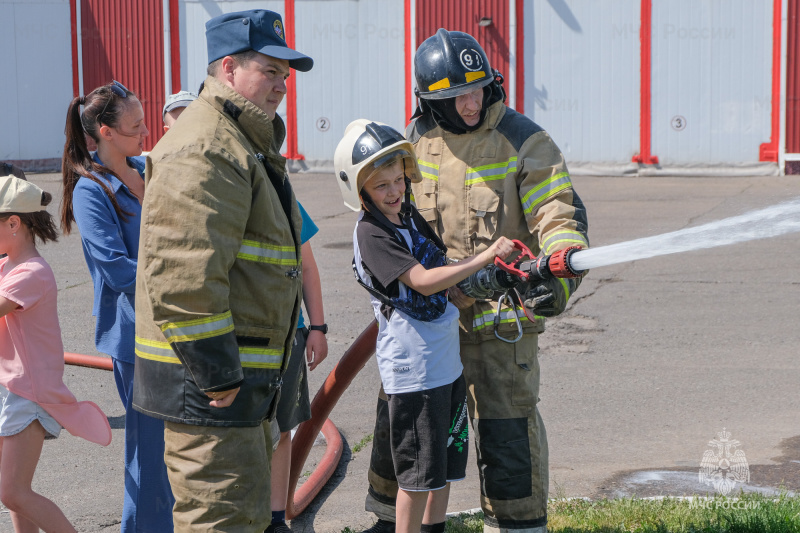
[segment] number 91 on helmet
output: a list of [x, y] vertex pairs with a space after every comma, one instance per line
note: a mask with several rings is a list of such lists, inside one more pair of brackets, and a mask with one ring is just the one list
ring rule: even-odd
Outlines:
[[362, 204], [360, 196], [363, 186], [376, 172], [400, 160], [403, 162], [405, 175], [412, 182], [417, 183], [422, 181], [413, 146], [397, 131], [385, 124], [365, 119], [357, 119], [349, 124], [342, 139], [337, 146], [334, 156], [334, 164], [335, 172], [345, 206], [354, 211], [360, 211]]

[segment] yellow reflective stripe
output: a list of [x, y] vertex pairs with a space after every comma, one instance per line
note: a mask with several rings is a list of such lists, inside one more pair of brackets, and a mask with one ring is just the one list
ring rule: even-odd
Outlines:
[[[263, 349], [259, 348], [239, 347], [239, 356], [242, 367], [255, 368], [281, 369], [283, 357], [283, 351], [280, 349]], [[138, 357], [149, 360], [166, 363], [181, 364], [169, 343], [150, 340], [138, 337], [134, 338], [136, 343], [135, 352]]]
[[292, 266], [298, 265], [296, 254], [296, 249], [292, 246], [283, 246], [271, 245], [250, 240], [243, 240], [236, 258], [264, 263]]
[[554, 247], [560, 244], [566, 244], [567, 246], [580, 245], [584, 247], [588, 247], [588, 242], [583, 234], [575, 230], [561, 230], [545, 239], [543, 246], [545, 254], [549, 254], [553, 252]]
[[[531, 212], [542, 202], [546, 199], [564, 190], [573, 187], [568, 172], [563, 172], [549, 178], [529, 191], [522, 199], [524, 211], [527, 214]], [[535, 194], [539, 193], [535, 198], [530, 198]]]
[[469, 83], [471, 82], [485, 77], [485, 73], [481, 71], [479, 72], [467, 72], [465, 75], [466, 82]]
[[570, 246], [576, 245], [580, 245], [587, 246], [586, 241], [582, 239], [561, 239], [552, 242], [546, 249], [544, 253], [547, 255], [551, 254], [550, 250], [554, 248], [556, 245], [563, 244], [567, 244]]
[[440, 89], [449, 88], [450, 86], [450, 82], [448, 78], [445, 78], [440, 80], [429, 86], [428, 90], [430, 91], [434, 91]]
[[466, 172], [466, 185], [471, 185], [475, 183], [505, 179], [507, 175], [517, 170], [516, 163], [518, 157], [511, 157], [508, 161], [475, 167], [468, 168]]
[[166, 363], [180, 364], [180, 360], [176, 356], [169, 343], [149, 340], [135, 336], [135, 354], [139, 357], [150, 360]]
[[566, 297], [566, 301], [568, 301], [570, 296], [569, 284], [565, 279], [561, 278], [556, 278], [562, 285], [565, 292]]
[[439, 175], [439, 165], [419, 159], [417, 161], [420, 167], [420, 172], [423, 177], [434, 181], [438, 181]]
[[177, 342], [184, 342], [195, 341], [225, 334], [234, 330], [234, 326], [232, 318], [231, 311], [220, 314], [182, 322], [172, 323], [167, 323], [161, 327], [163, 333], [168, 342], [172, 343]]
[[[494, 310], [487, 310], [475, 316], [473, 322], [473, 330], [476, 331], [484, 328], [488, 326], [493, 326], [496, 313]], [[524, 310], [520, 307], [516, 307], [515, 309], [507, 309], [501, 310], [501, 316], [500, 323], [512, 323], [516, 321], [514, 314], [522, 321], [528, 320]]]
[[280, 369], [283, 361], [283, 350], [279, 349], [266, 349], [243, 347], [239, 349], [240, 360], [243, 367], [254, 368], [267, 368]]

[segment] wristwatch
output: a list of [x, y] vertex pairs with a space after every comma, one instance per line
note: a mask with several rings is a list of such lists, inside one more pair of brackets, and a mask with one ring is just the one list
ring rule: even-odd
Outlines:
[[320, 325], [310, 325], [308, 328], [309, 330], [320, 331], [325, 335], [327, 334], [328, 330], [328, 326], [327, 324], [324, 324]]

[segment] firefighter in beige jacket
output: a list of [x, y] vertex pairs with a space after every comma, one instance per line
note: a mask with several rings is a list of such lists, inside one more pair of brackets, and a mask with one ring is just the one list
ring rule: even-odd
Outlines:
[[[498, 73], [492, 70], [480, 45], [469, 34], [440, 30], [420, 46], [414, 59], [420, 106], [406, 133], [414, 145], [424, 180], [412, 188], [417, 208], [446, 244], [449, 259], [462, 259], [485, 250], [500, 236], [521, 240], [535, 254], [549, 254], [570, 246], [588, 247], [586, 212], [573, 188], [563, 155], [547, 133], [535, 123], [506, 106]], [[579, 280], [557, 279], [528, 289], [524, 303], [536, 313], [536, 321], [527, 320], [521, 304], [504, 305], [496, 322], [497, 302], [470, 300], [453, 288], [450, 295], [461, 310], [461, 352], [480, 475], [481, 499], [486, 532], [545, 532], [548, 489], [548, 451], [545, 429], [537, 408], [539, 389], [538, 334], [544, 331], [544, 316], [554, 316], [563, 311]], [[385, 422], [386, 401], [379, 400], [367, 507], [382, 519], [371, 529], [377, 533], [392, 531], [393, 500], [396, 490]], [[512, 341], [518, 334], [518, 319], [524, 333], [517, 343], [502, 342], [495, 334]]]
[[285, 46], [281, 16], [268, 11], [258, 10], [218, 16], [207, 23], [209, 75], [200, 94], [147, 158], [136, 295], [136, 358], [134, 408], [165, 421], [165, 461], [176, 502], [173, 513], [176, 532], [193, 531], [262, 532], [271, 522], [269, 503], [271, 442], [269, 426], [279, 391], [285, 353], [290, 354], [301, 302], [300, 212], [285, 173], [285, 160], [278, 153], [286, 132], [276, 109], [284, 94], [289, 69], [309, 70], [313, 60]]

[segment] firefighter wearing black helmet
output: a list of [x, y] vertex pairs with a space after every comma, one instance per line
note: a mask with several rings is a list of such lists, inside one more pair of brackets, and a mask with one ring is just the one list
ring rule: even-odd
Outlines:
[[[573, 188], [563, 155], [546, 131], [525, 116], [507, 107], [500, 74], [492, 69], [483, 49], [470, 34], [440, 29], [419, 46], [414, 59], [419, 105], [405, 136], [414, 144], [423, 181], [412, 186], [417, 208], [447, 246], [450, 258], [461, 259], [482, 251], [499, 235], [523, 241], [532, 251], [549, 254], [573, 245], [588, 247], [588, 224], [583, 204]], [[496, 302], [474, 301], [452, 289], [451, 298], [461, 310], [461, 355], [467, 384], [470, 415], [474, 430], [486, 532], [546, 533], [548, 485], [548, 449], [545, 429], [537, 407], [539, 391], [538, 334], [544, 331], [544, 318], [562, 313], [579, 280], [555, 280], [526, 290], [523, 303], [538, 316], [530, 322], [519, 304], [495, 309]], [[370, 530], [375, 533], [394, 532], [394, 497], [396, 493], [388, 436], [386, 396], [380, 394], [369, 477], [370, 485], [366, 507], [381, 519]], [[522, 323], [523, 336], [514, 344], [501, 341], [494, 335], [495, 329], [504, 337], [515, 338], [517, 317]]]

